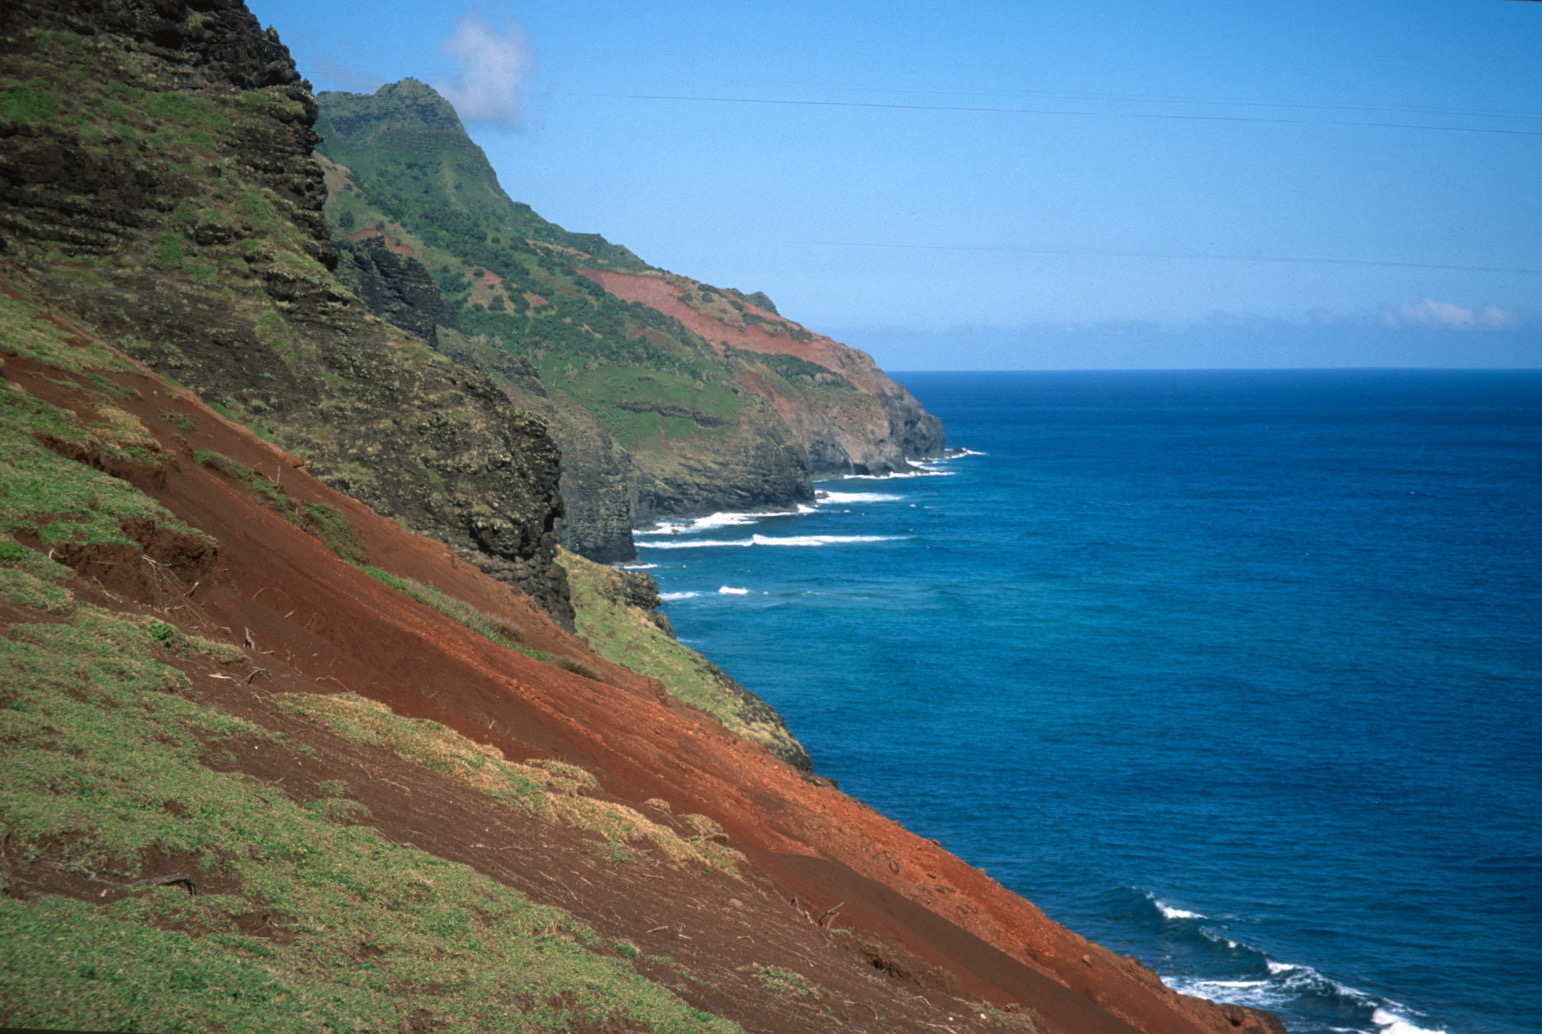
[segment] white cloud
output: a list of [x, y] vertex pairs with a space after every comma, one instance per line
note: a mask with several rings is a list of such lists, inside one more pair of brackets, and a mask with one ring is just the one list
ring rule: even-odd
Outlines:
[[1453, 329], [1481, 329], [1496, 330], [1513, 328], [1521, 322], [1517, 314], [1492, 305], [1475, 309], [1426, 298], [1419, 303], [1402, 305], [1385, 313], [1386, 322], [1392, 326], [1420, 326]]
[[463, 67], [450, 83], [435, 83], [437, 90], [450, 101], [463, 121], [491, 123], [509, 128], [521, 128], [525, 117], [524, 88], [535, 67], [535, 55], [522, 29], [505, 18], [497, 25], [478, 11], [471, 11], [461, 18], [454, 35], [443, 43], [442, 51]]

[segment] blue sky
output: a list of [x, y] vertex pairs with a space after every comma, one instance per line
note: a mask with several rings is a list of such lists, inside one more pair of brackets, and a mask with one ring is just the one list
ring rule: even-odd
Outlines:
[[767, 291], [785, 315], [868, 351], [887, 369], [1316, 366], [1542, 366], [1542, 4], [1523, 0], [1312, 0], [1266, 5], [1100, 0], [1065, 2], [639, 2], [523, 4], [248, 0], [261, 23], [275, 26], [316, 88], [364, 91], [412, 75], [450, 95], [510, 195], [570, 230], [602, 233], [656, 265], [721, 286]]

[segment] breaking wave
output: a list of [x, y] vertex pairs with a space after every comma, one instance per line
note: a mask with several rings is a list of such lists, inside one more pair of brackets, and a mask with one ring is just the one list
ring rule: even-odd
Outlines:
[[1156, 913], [1170, 968], [1188, 969], [1192, 972], [1162, 975], [1163, 982], [1175, 991], [1222, 1002], [1268, 1010], [1279, 1014], [1289, 1027], [1327, 1028], [1347, 1034], [1447, 1034], [1402, 1004], [1335, 981], [1309, 965], [1282, 962], [1230, 936], [1223, 924], [1201, 913], [1169, 905], [1148, 891], [1139, 891]]
[[957, 472], [938, 469], [934, 465], [924, 464], [916, 464], [913, 470], [876, 474], [848, 474], [840, 476], [834, 480], [888, 480], [937, 476], [952, 476]]
[[819, 547], [829, 545], [881, 542], [903, 540], [906, 536], [852, 535], [773, 536], [756, 534], [747, 539], [702, 539], [679, 541], [641, 541], [637, 542], [638, 548], [662, 549], [768, 546], [797, 547]]
[[675, 536], [728, 527], [746, 526], [767, 518], [797, 516], [813, 512], [813, 507], [800, 505], [796, 510], [767, 512], [720, 512], [694, 519], [678, 521], [661, 521], [653, 527], [635, 530], [633, 536]]
[[854, 504], [899, 501], [903, 498], [896, 495], [881, 493], [847, 492], [835, 492], [819, 491], [817, 495], [817, 502], [821, 504]]

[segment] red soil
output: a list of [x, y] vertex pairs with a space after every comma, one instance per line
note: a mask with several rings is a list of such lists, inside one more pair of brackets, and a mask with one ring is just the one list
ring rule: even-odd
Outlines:
[[381, 230], [366, 228], [354, 232], [349, 235], [350, 239], [355, 241], [375, 237], [380, 237], [389, 251], [405, 257], [416, 257], [415, 249], [393, 236]]
[[658, 275], [638, 274], [582, 268], [581, 273], [599, 283], [606, 291], [623, 300], [641, 303], [677, 320], [717, 348], [723, 343], [753, 352], [790, 355], [813, 362], [842, 373], [857, 386], [869, 390], [875, 386], [869, 377], [876, 369], [867, 355], [822, 335], [812, 334], [794, 322], [747, 302], [742, 302], [747, 313], [796, 333], [771, 333], [763, 324], [748, 322], [742, 325], [722, 320], [693, 307], [684, 300], [687, 285]]
[[[214, 537], [219, 557], [184, 561], [165, 578], [114, 583], [146, 606], [206, 633], [256, 645], [248, 655], [265, 672], [246, 683], [207, 680], [227, 706], [276, 714], [264, 701], [273, 690], [353, 691], [498, 747], [510, 758], [552, 757], [580, 764], [599, 775], [603, 794], [641, 808], [650, 797], [715, 818], [756, 869], [749, 892], [733, 882], [739, 909], [753, 893], [751, 931], [722, 918], [736, 907], [699, 877], [587, 879], [594, 893], [563, 894], [537, 876], [546, 869], [485, 849], [483, 826], [517, 821], [481, 796], [468, 803], [441, 786], [371, 804], [375, 816], [418, 846], [472, 865], [551, 903], [588, 913], [653, 952], [638, 916], [675, 933], [670, 951], [698, 951], [704, 964], [751, 958], [741, 940], [812, 937], [802, 957], [823, 966], [821, 950], [865, 951], [868, 980], [878, 969], [909, 974], [913, 990], [945, 985], [971, 999], [1030, 1007], [1046, 1034], [1192, 1034], [1260, 1023], [1259, 1017], [1171, 993], [1143, 968], [1052, 923], [1036, 908], [936, 845], [724, 731], [715, 721], [659, 693], [657, 684], [600, 660], [515, 591], [488, 578], [440, 544], [414, 535], [312, 479], [295, 458], [273, 449], [145, 370], [114, 378], [139, 394], [117, 404], [134, 412], [169, 451], [163, 475], [133, 478], [182, 520]], [[525, 645], [578, 660], [599, 678], [587, 679], [500, 647], [341, 562], [320, 543], [254, 501], [246, 490], [192, 457], [193, 449], [214, 449], [279, 480], [293, 499], [335, 506], [355, 529], [372, 565], [430, 584], [523, 631]], [[57, 373], [8, 356], [3, 373], [34, 394], [92, 417], [88, 397], [56, 382]], [[678, 317], [691, 317], [673, 285], [659, 278], [606, 273], [594, 277]], [[894, 1004], [883, 1021], [848, 1009], [840, 1026], [877, 1030], [939, 1028], [937, 1013], [910, 1024]], [[821, 1029], [773, 1020], [761, 1010], [737, 1019], [758, 1030]], [[787, 349], [794, 341], [746, 331], [737, 338]], [[165, 413], [183, 414], [198, 428], [179, 437]], [[708, 1009], [746, 1011], [700, 992]], [[966, 1016], [941, 1029], [979, 1029]], [[688, 902], [716, 894], [707, 913]]]

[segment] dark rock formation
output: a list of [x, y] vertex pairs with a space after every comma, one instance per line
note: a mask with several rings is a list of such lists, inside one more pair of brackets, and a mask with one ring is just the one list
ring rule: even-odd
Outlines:
[[375, 315], [437, 347], [439, 326], [458, 328], [458, 320], [454, 311], [446, 302], [424, 266], [414, 258], [393, 253], [382, 236], [367, 236], [357, 239], [343, 238], [333, 242], [340, 259], [336, 272], [339, 280], [364, 302]]
[[[10, 3], [0, 13], [0, 72], [28, 84], [20, 118], [0, 126], [0, 247], [128, 351], [191, 387], [241, 422], [275, 435], [320, 477], [413, 528], [443, 539], [468, 560], [527, 591], [561, 621], [572, 623], [564, 573], [555, 562], [559, 456], [542, 422], [520, 410], [486, 377], [446, 361], [421, 343], [380, 322], [331, 276], [338, 259], [322, 211], [326, 183], [314, 157], [316, 104], [281, 43], [235, 0], [81, 1], [68, 4]], [[350, 265], [409, 321], [427, 300], [431, 281], [365, 246], [350, 255]], [[71, 91], [47, 89], [42, 83], [72, 81]]]

